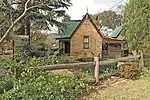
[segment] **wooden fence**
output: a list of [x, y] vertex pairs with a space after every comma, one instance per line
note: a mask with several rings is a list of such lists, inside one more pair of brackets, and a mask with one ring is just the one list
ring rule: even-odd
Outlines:
[[[87, 65], [91, 65], [91, 66], [96, 64], [93, 62], [77, 62], [79, 63], [74, 63], [62, 64], [48, 65], [36, 67], [31, 67], [31, 69], [32, 69], [40, 71], [43, 70], [41, 71], [52, 70], [67, 69], [69, 69], [80, 66], [81, 67], [86, 67]], [[140, 55], [138, 55], [134, 56], [124, 57], [113, 59], [102, 61], [99, 62], [99, 65], [105, 65], [115, 63], [121, 61], [133, 61], [138, 60], [139, 57], [140, 59]], [[95, 60], [95, 57], [94, 58]]]
[[139, 55], [124, 57], [113, 59], [103, 61], [99, 61], [99, 57], [94, 57], [94, 62], [82, 62], [74, 63], [62, 64], [48, 65], [42, 66], [36, 67], [38, 66], [34, 67], [30, 67], [31, 70], [44, 71], [54, 70], [65, 69], [69, 69], [77, 67], [84, 67], [91, 66], [95, 66], [94, 76], [95, 78], [96, 83], [99, 82], [99, 69], [101, 65], [106, 65], [119, 62], [122, 61], [139, 61], [139, 67], [144, 67], [144, 63], [143, 58], [150, 58], [150, 55], [143, 55], [143, 53], [141, 52], [139, 52]]
[[94, 57], [94, 62], [80, 62], [76, 63], [62, 64], [50, 65], [35, 67], [33, 67], [29, 68], [35, 70], [39, 71], [43, 71], [54, 70], [65, 69], [69, 69], [77, 67], [81, 66], [80, 67], [92, 66], [96, 66], [95, 67], [94, 75], [96, 83], [99, 82], [99, 69], [101, 65], [106, 65], [119, 62], [122, 61], [139, 61], [139, 67], [143, 67], [144, 66], [143, 55], [141, 51], [139, 55], [124, 57], [113, 59], [103, 61], [99, 61], [99, 57]]

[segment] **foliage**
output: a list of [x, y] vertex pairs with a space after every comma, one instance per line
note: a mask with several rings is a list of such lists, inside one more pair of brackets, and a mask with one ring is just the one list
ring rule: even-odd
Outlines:
[[20, 60], [27, 61], [29, 59], [30, 55], [30, 46], [27, 38], [23, 38], [17, 37], [15, 43], [16, 57], [16, 58], [19, 62]]
[[0, 95], [0, 99], [5, 100], [16, 100], [20, 99], [29, 100], [29, 99], [36, 100], [38, 99], [47, 100], [71, 100], [69, 99], [73, 100], [83, 91], [89, 88], [86, 87], [88, 86], [85, 80], [78, 77], [68, 76], [61, 75], [57, 75], [49, 74], [45, 72], [36, 72], [28, 69], [30, 68], [27, 67], [45, 65], [49, 64], [64, 63], [69, 63], [75, 60], [71, 60], [68, 56], [67, 58], [63, 57], [59, 57], [53, 56], [52, 57], [44, 58], [34, 58], [30, 59], [27, 63], [23, 63], [14, 61], [12, 59], [1, 61], [0, 66], [4, 69], [6, 70], [8, 75], [1, 78], [0, 87], [0, 91], [2, 94]]
[[147, 68], [143, 68], [141, 73], [141, 77], [149, 77], [150, 75], [150, 70]]
[[43, 43], [31, 43], [29, 44], [27, 40], [23, 38], [24, 39], [18, 39], [20, 38], [16, 39], [15, 43], [16, 45], [15, 44], [16, 54], [16, 58], [19, 62], [20, 60], [24, 62], [25, 62], [31, 58], [36, 57], [45, 57], [49, 54], [48, 53], [50, 54], [51, 51], [48, 51], [47, 45]]
[[24, 70], [25, 71], [30, 67], [36, 67], [46, 65], [61, 64], [67, 63], [71, 63], [76, 62], [75, 58], [64, 56], [50, 56], [46, 57], [42, 57], [36, 58], [36, 57], [28, 59], [26, 62], [20, 61], [18, 63], [18, 60], [16, 61], [17, 60], [7, 59], [3, 61], [0, 61], [1, 63], [0, 62], [0, 67], [1, 69], [5, 69], [7, 72], [8, 73], [15, 74], [16, 76], [20, 76], [20, 72], [21, 74]]
[[13, 88], [13, 85], [15, 81], [15, 77], [12, 75], [7, 75], [4, 77], [0, 77], [0, 94], [4, 93], [4, 91], [7, 91]]
[[116, 13], [116, 12], [110, 10], [108, 11], [104, 11], [104, 12], [93, 15], [93, 19], [96, 19], [97, 16], [99, 16], [101, 26], [106, 26], [111, 29], [115, 29], [117, 27], [121, 25], [122, 15]]
[[149, 77], [150, 75], [150, 59], [145, 58], [144, 61], [144, 68], [142, 68], [142, 73], [140, 74], [144, 77]]
[[150, 69], [150, 59], [148, 58], [144, 58], [144, 65], [149, 71]]
[[30, 55], [28, 56], [33, 57], [46, 57], [48, 54], [48, 49], [46, 44], [42, 43], [36, 44], [38, 43], [31, 43], [30, 48]]
[[[116, 66], [116, 63], [110, 65], [106, 65], [100, 66], [100, 71], [99, 69], [100, 73], [99, 71], [100, 75], [99, 77], [102, 79], [105, 79], [111, 76], [116, 75], [118, 74], [118, 70]], [[74, 68], [74, 69], [87, 74], [90, 75], [94, 76], [94, 72], [95, 68], [94, 66], [88, 66], [84, 67], [78, 67]]]
[[27, 70], [28, 68], [28, 66], [27, 65], [22, 63], [23, 62], [18, 62], [12, 59], [6, 59], [8, 60], [1, 61], [0, 65], [0, 69], [3, 69], [5, 72], [5, 74], [12, 75], [13, 75], [17, 78], [18, 76], [19, 78], [22, 72]]
[[62, 56], [47, 56], [49, 57], [37, 58], [32, 58], [28, 61], [27, 65], [30, 66], [36, 67], [37, 66], [47, 65], [58, 64], [62, 64], [76, 62], [74, 58], [68, 57], [64, 57], [66, 56], [62, 57], [64, 56], [60, 57]]
[[60, 36], [62, 32], [68, 28], [69, 28], [68, 22], [67, 24], [66, 22], [71, 20], [71, 16], [70, 15], [66, 15], [66, 17], [65, 15], [62, 21], [62, 26], [57, 28], [59, 29], [59, 32]]
[[138, 68], [137, 68], [130, 64], [122, 64], [124, 65], [120, 65], [119, 68], [119, 73], [120, 77], [123, 77], [129, 79], [135, 79], [139, 78], [139, 77], [141, 74], [141, 70]]
[[83, 68], [79, 67], [73, 68], [73, 69], [81, 72], [89, 75], [94, 75], [94, 67], [88, 66], [89, 67], [85, 66], [87, 67], [81, 67]]
[[149, 50], [150, 44], [150, 37], [149, 39], [150, 35], [149, 33], [150, 31], [150, 11], [149, 13], [150, 7], [150, 1], [148, 0], [129, 0], [126, 4], [124, 8], [125, 9], [124, 12], [123, 24], [124, 26], [124, 34], [127, 41], [128, 41], [130, 50], [137, 50], [141, 49], [146, 52], [150, 51]]
[[[1, 6], [0, 7], [0, 13], [1, 20], [0, 18], [1, 27], [0, 27], [2, 38], [0, 43], [1, 43], [7, 38], [10, 33], [12, 34], [14, 30], [12, 32], [13, 27], [17, 24], [17, 28], [16, 28], [14, 33], [16, 34], [17, 33], [21, 35], [29, 35], [32, 26], [38, 26], [38, 30], [46, 30], [51, 28], [48, 26], [52, 26], [54, 25], [59, 27], [60, 25], [61, 27], [61, 22], [57, 20], [60, 19], [61, 19], [66, 15], [65, 10], [66, 9], [71, 6], [71, 1], [69, 0], [32, 0], [27, 4], [27, 8], [28, 9], [24, 10], [25, 2], [26, 4], [27, 0], [8, 0], [3, 0], [3, 2]], [[14, 5], [15, 3], [15, 7]]]
[[106, 79], [111, 77], [112, 76], [117, 76], [118, 70], [116, 69], [108, 69], [110, 70], [106, 70], [101, 73], [100, 74], [100, 79]]
[[117, 75], [118, 71], [116, 64], [117, 63], [113, 63], [109, 65], [104, 65], [100, 67], [100, 78], [103, 79], [107, 79], [108, 77], [115, 76]]
[[6, 100], [17, 100], [21, 99], [28, 100], [30, 99], [35, 100], [41, 99], [40, 100], [60, 100], [74, 100], [77, 96], [80, 93], [87, 88], [87, 84], [83, 81], [85, 80], [75, 78], [75, 77], [64, 76], [60, 75], [49, 75], [45, 73], [40, 73], [29, 71], [28, 72], [24, 72], [20, 75], [23, 75], [18, 79], [20, 80], [15, 81], [14, 87], [10, 90], [9, 91], [5, 91], [4, 94], [1, 95], [1, 99]]
[[37, 31], [31, 33], [31, 41], [38, 43], [44, 43], [43, 40], [44, 42], [47, 38], [47, 34], [41, 34], [43, 33], [38, 30], [37, 29], [38, 28], [32, 28], [33, 30], [37, 30]]
[[92, 62], [93, 61], [93, 57], [77, 57], [76, 60], [82, 62]]

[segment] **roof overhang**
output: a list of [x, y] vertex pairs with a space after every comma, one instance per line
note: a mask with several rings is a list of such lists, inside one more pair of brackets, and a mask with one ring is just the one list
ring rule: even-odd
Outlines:
[[104, 41], [104, 42], [109, 43], [125, 43], [125, 41], [123, 40], [116, 39], [108, 37], [103, 37]]
[[65, 41], [71, 40], [70, 39], [70, 37], [59, 37], [61, 38], [56, 38], [56, 40]]

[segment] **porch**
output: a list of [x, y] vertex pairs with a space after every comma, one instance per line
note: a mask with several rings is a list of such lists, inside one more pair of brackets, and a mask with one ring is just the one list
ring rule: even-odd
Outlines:
[[70, 55], [70, 43], [69, 38], [57, 38], [59, 41], [59, 46], [60, 50], [59, 51], [60, 53], [65, 55], [68, 56]]
[[114, 58], [123, 56], [124, 52], [123, 50], [124, 46], [124, 43], [122, 42], [117, 42], [119, 43], [113, 42], [115, 43], [111, 42], [110, 43], [108, 42], [106, 43], [104, 43], [102, 48], [103, 52], [102, 50], [102, 55], [104, 58], [107, 57]]

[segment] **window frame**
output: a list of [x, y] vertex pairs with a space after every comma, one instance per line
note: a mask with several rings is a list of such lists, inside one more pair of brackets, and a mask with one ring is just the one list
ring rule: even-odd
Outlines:
[[[89, 49], [89, 36], [84, 36], [83, 39], [83, 49]], [[87, 42], [85, 42], [86, 40], [84, 39], [87, 39]], [[86, 48], [86, 46], [87, 46], [87, 47]]]

